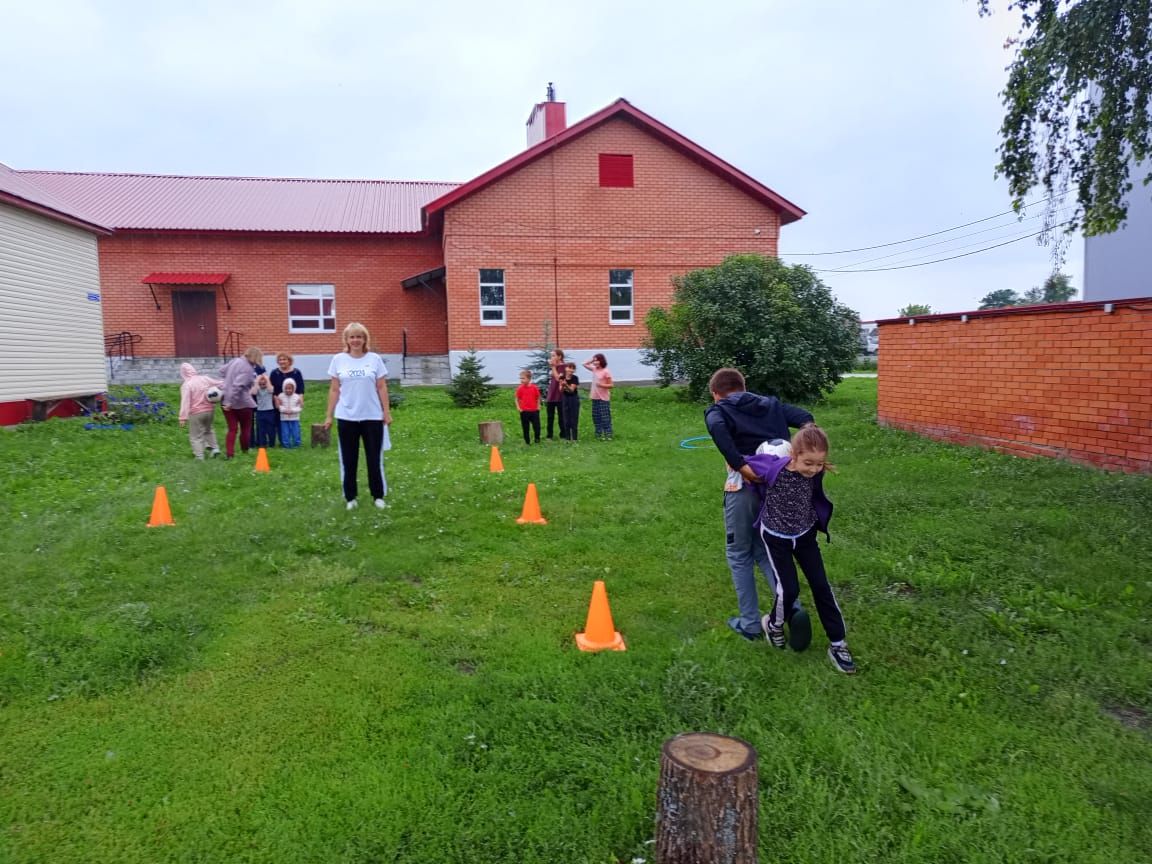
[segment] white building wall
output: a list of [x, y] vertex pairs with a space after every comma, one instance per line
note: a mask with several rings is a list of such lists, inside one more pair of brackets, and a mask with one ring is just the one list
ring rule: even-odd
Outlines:
[[1126, 226], [1111, 234], [1085, 238], [1084, 277], [1083, 300], [1108, 300], [1143, 297], [1152, 297], [1152, 186], [1142, 186], [1142, 179], [1147, 172], [1147, 168], [1133, 168], [1133, 189], [1128, 198], [1128, 216]]
[[96, 394], [107, 388], [96, 234], [7, 204], [0, 204], [0, 402]]

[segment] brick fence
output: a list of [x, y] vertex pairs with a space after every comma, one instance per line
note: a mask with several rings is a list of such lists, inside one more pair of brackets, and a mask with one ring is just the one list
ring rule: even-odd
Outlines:
[[880, 321], [878, 421], [882, 424], [957, 443], [978, 445], [1018, 455], [1062, 458], [1115, 470], [1152, 473], [1152, 298], [1085, 302], [886, 320]]

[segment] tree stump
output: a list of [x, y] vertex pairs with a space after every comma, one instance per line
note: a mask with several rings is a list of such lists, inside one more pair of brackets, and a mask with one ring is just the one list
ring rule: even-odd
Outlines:
[[685, 733], [667, 740], [662, 747], [657, 802], [655, 861], [659, 864], [756, 864], [758, 811], [757, 756], [753, 746], [739, 739], [708, 733]]
[[312, 449], [318, 446], [325, 447], [330, 446], [330, 442], [331, 432], [330, 428], [325, 428], [324, 424], [312, 424], [310, 441]]
[[486, 421], [478, 423], [480, 442], [485, 445], [501, 445], [504, 441], [504, 435], [502, 422], [498, 421]]

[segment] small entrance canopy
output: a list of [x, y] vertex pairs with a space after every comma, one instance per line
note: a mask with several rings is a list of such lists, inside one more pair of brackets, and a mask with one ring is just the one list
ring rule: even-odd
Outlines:
[[157, 311], [161, 308], [153, 286], [157, 284], [176, 285], [219, 285], [224, 296], [227, 309], [232, 310], [225, 286], [225, 282], [231, 277], [229, 273], [161, 272], [153, 272], [144, 277], [141, 282], [149, 286]]
[[403, 288], [408, 289], [420, 287], [431, 287], [430, 283], [435, 280], [443, 280], [445, 276], [446, 268], [442, 266], [415, 275], [402, 280], [401, 284]]

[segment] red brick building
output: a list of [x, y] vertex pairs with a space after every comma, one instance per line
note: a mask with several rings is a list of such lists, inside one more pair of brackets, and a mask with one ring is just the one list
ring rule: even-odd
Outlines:
[[671, 300], [671, 277], [745, 251], [775, 256], [780, 227], [805, 215], [796, 205], [621, 99], [569, 128], [562, 102], [537, 104], [528, 123], [528, 149], [466, 184], [185, 177], [21, 172], [116, 230], [98, 243], [106, 331], [139, 333], [138, 355], [153, 357], [215, 357], [249, 345], [292, 352], [308, 377], [322, 377], [345, 322], [365, 322], [395, 375], [426, 360], [478, 349], [496, 381], [511, 382], [550, 321], [554, 341], [579, 358], [604, 350], [618, 379], [651, 378], [639, 361], [646, 311]]

